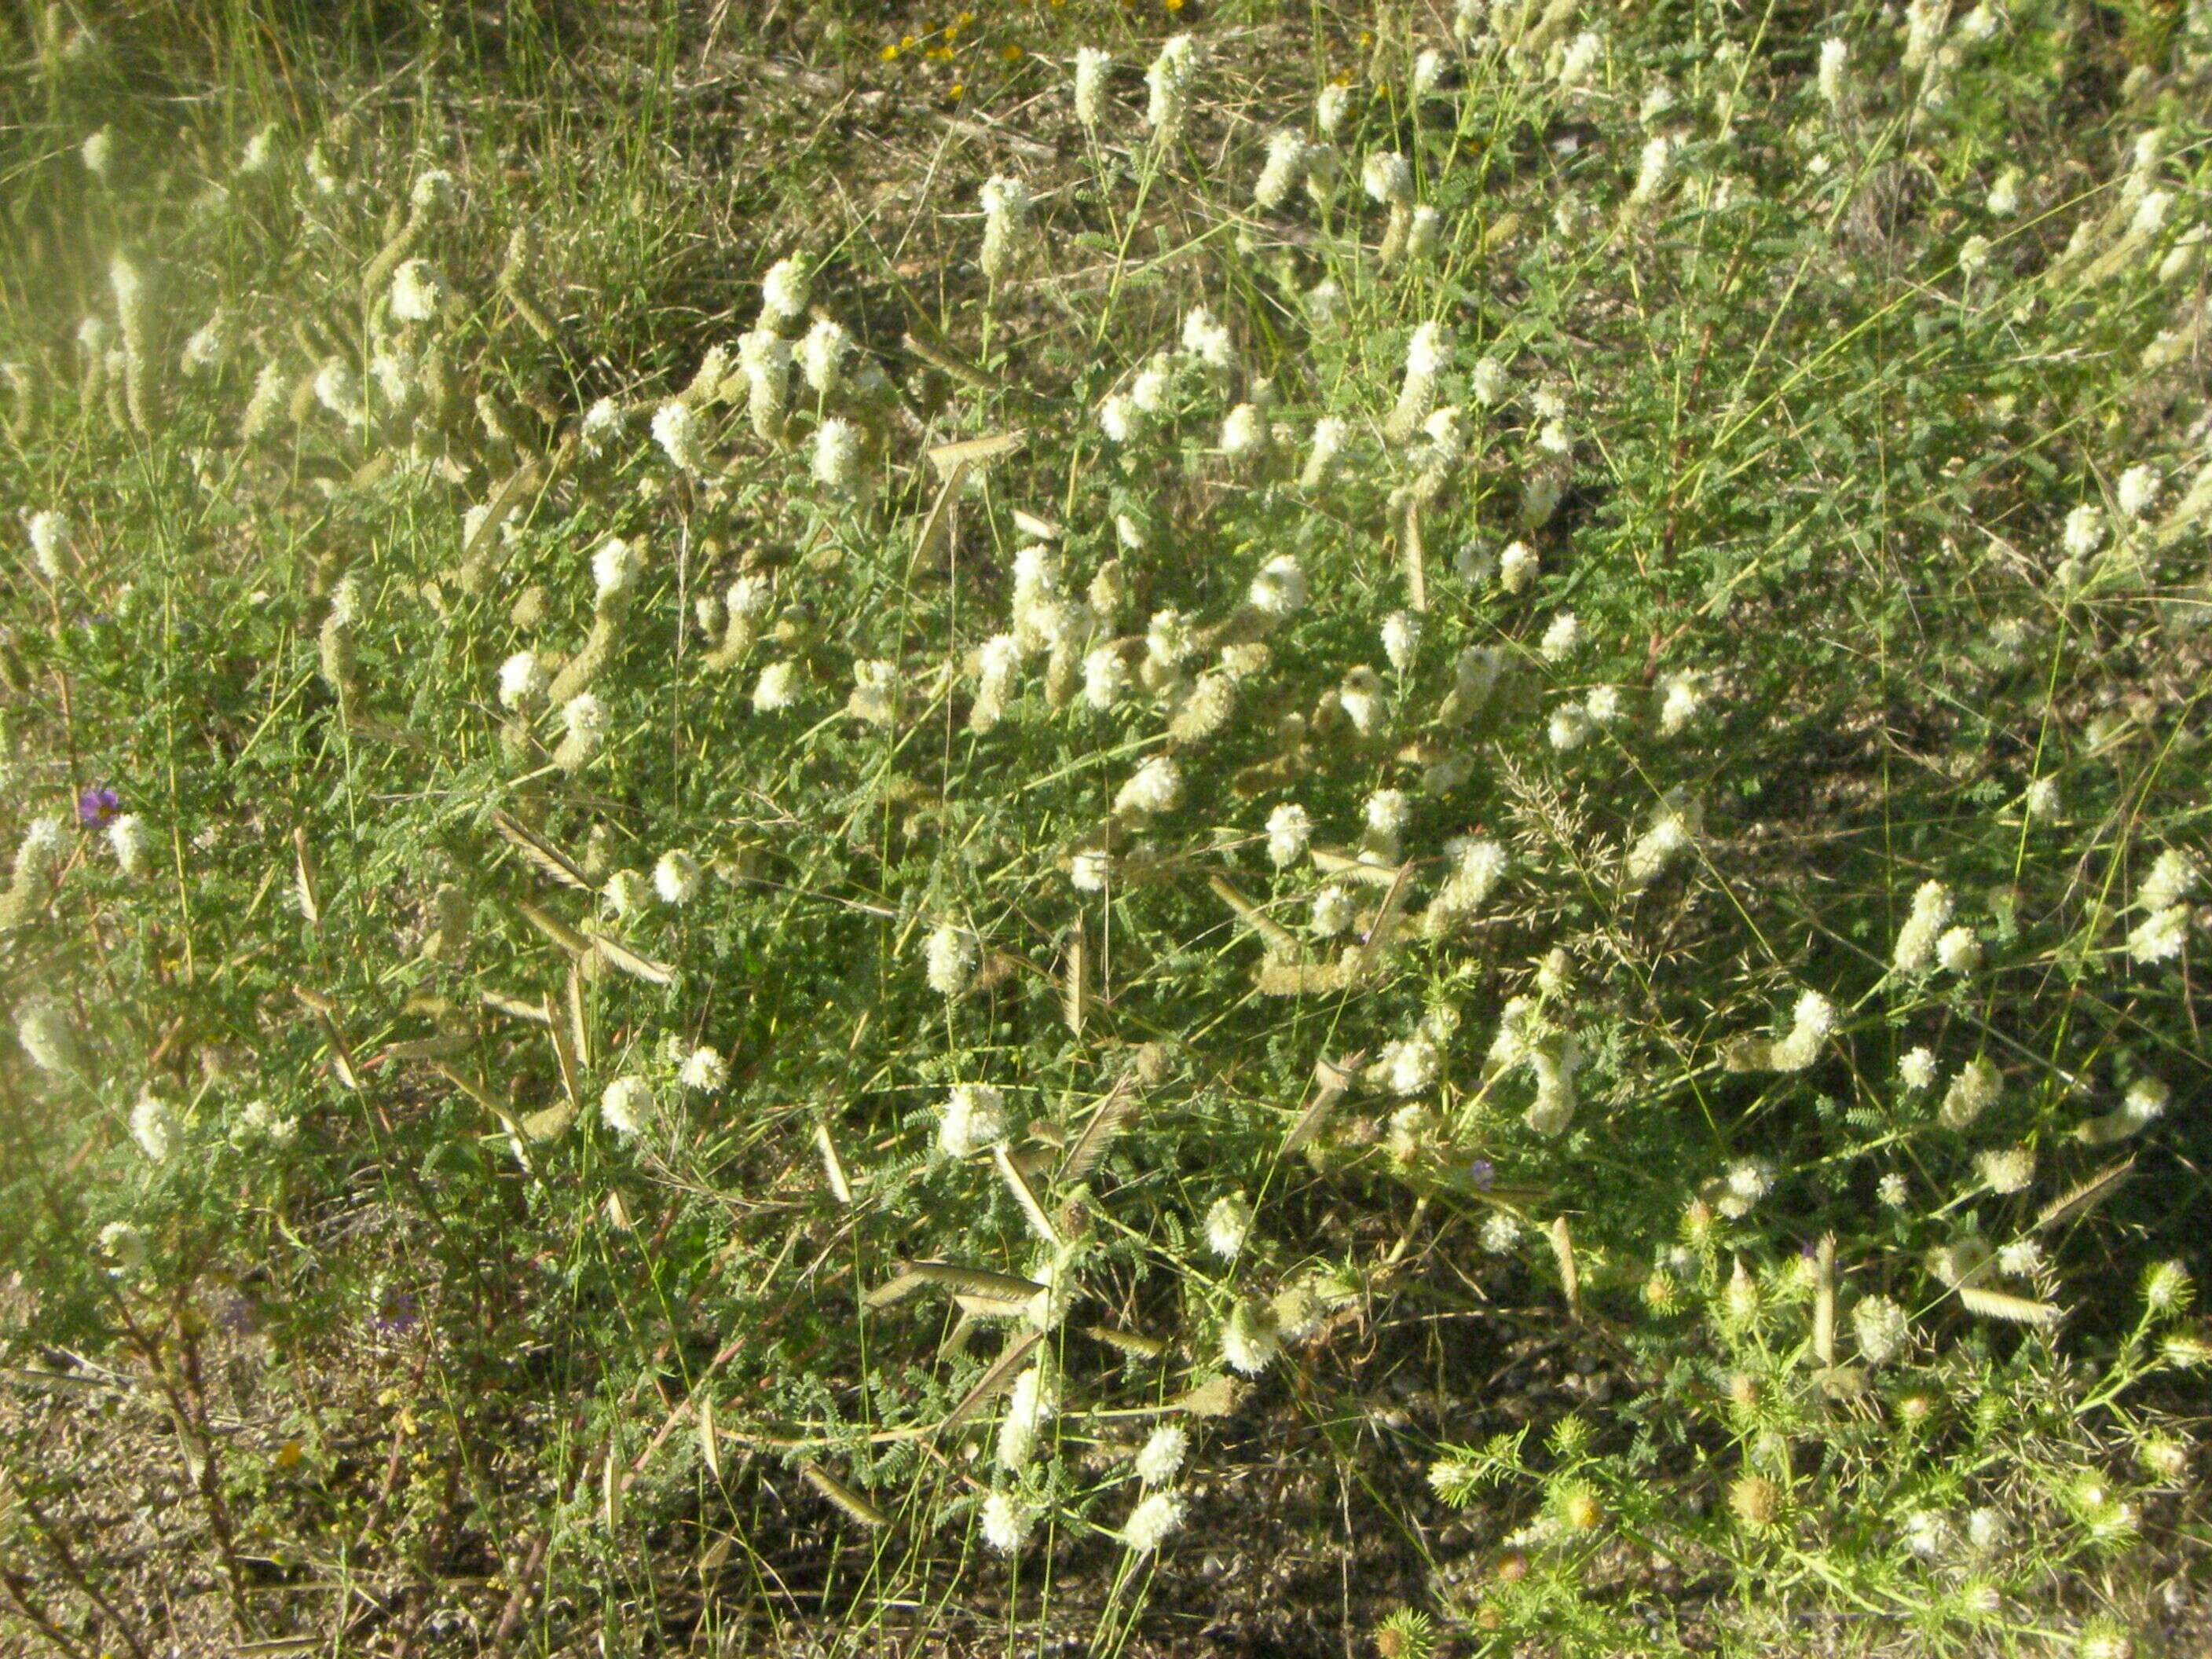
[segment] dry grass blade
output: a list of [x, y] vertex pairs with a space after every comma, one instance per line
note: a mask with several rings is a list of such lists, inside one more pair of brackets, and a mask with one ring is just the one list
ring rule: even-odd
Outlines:
[[1561, 1277], [1562, 1287], [1571, 1315], [1577, 1318], [1581, 1316], [1578, 1271], [1568, 1219], [1564, 1213], [1556, 1217], [1549, 1233], [1551, 1244]]
[[1400, 866], [1376, 864], [1334, 849], [1313, 848], [1310, 855], [1316, 867], [1325, 874], [1346, 877], [1366, 884], [1387, 889], [1397, 881], [1401, 874]]
[[571, 962], [567, 980], [567, 1012], [574, 1054], [580, 1065], [587, 1069], [592, 1064], [593, 1051], [587, 1012], [586, 988], [582, 963], [580, 960]]
[[1259, 908], [1220, 876], [1209, 877], [1208, 886], [1249, 927], [1266, 942], [1272, 954], [1288, 957], [1298, 953], [1302, 944], [1296, 935], [1263, 914]]
[[702, 1392], [698, 1396], [695, 1419], [696, 1429], [702, 1460], [711, 1476], [719, 1480], [722, 1477], [712, 1395]]
[[1278, 1158], [1291, 1156], [1310, 1141], [1358, 1078], [1364, 1059], [1364, 1051], [1355, 1051], [1333, 1062], [1324, 1059], [1317, 1060], [1315, 1070], [1316, 1090], [1315, 1097], [1289, 1130], [1278, 1151]]
[[1970, 1285], [1960, 1285], [1955, 1291], [1963, 1305], [1977, 1315], [2021, 1324], [2040, 1327], [2055, 1323], [2064, 1311], [2057, 1305]]
[[833, 1195], [840, 1204], [849, 1206], [854, 1201], [852, 1188], [842, 1161], [826, 1124], [817, 1123], [815, 1131], [815, 1139], [823, 1163], [825, 1177]]
[[351, 1050], [331, 1015], [319, 1009], [315, 1012], [315, 1018], [322, 1030], [329, 1052], [331, 1073], [343, 1087], [349, 1091], [358, 1091], [362, 1087]]
[[893, 1305], [908, 1297], [931, 1281], [922, 1274], [909, 1270], [902, 1271], [866, 1293], [862, 1299], [862, 1307], [872, 1311]]
[[817, 1465], [809, 1462], [801, 1465], [800, 1474], [825, 1498], [851, 1518], [872, 1528], [885, 1528], [890, 1524], [890, 1517], [862, 1495], [823, 1471]]
[[582, 1098], [579, 1062], [568, 1031], [549, 998], [544, 1008], [544, 1022], [556, 1059], [556, 1064], [565, 1096], [572, 1107], [580, 1108]]
[[939, 1433], [958, 1425], [1011, 1385], [1016, 1375], [1043, 1339], [1041, 1333], [1029, 1329], [1013, 1339], [938, 1425]]
[[1022, 1277], [939, 1261], [921, 1261], [899, 1263], [900, 1274], [913, 1274], [924, 1282], [947, 1289], [981, 1296], [1024, 1301], [1044, 1287]]
[[1410, 863], [1400, 866], [1358, 956], [1352, 975], [1355, 982], [1368, 980], [1379, 972], [1389, 954], [1404, 916], [1404, 904], [1409, 890], [1412, 867]]
[[1290, 996], [1333, 993], [1349, 989], [1354, 981], [1359, 957], [1357, 952], [1346, 952], [1334, 961], [1321, 964], [1292, 963], [1272, 960], [1263, 963], [1255, 976], [1255, 987], [1261, 995]]
[[593, 884], [571, 860], [504, 811], [495, 811], [490, 819], [495, 830], [540, 872], [561, 884], [587, 892], [593, 890]]
[[1059, 1249], [1064, 1243], [1055, 1224], [1043, 1207], [1030, 1182], [1002, 1140], [993, 1147], [994, 1158], [1003, 1179], [1039, 1240], [1051, 1249]]
[[398, 1062], [449, 1059], [466, 1053], [475, 1042], [474, 1036], [465, 1032], [421, 1038], [395, 1041], [386, 1045], [379, 1053], [379, 1060]]
[[1425, 564], [1421, 528], [1421, 507], [1417, 495], [1407, 498], [1404, 511], [1401, 554], [1406, 582], [1408, 609], [1419, 614], [1428, 610], [1425, 581]]
[[2087, 1179], [2046, 1206], [2031, 1225], [2029, 1231], [2043, 1231], [2090, 1209], [2117, 1190], [2130, 1177], [2137, 1158], [2133, 1155], [2124, 1161]]
[[927, 451], [928, 459], [942, 477], [950, 480], [955, 470], [986, 467], [1018, 452], [1026, 441], [1027, 432], [1018, 428], [1010, 432], [937, 446]]
[[1029, 1307], [1028, 1299], [1014, 1300], [956, 1292], [952, 1300], [967, 1320], [986, 1322], [1007, 1322], [1024, 1317]]
[[1816, 1251], [1817, 1279], [1813, 1334], [1814, 1350], [1823, 1367], [1832, 1368], [1835, 1364], [1835, 1331], [1836, 1302], [1834, 1269], [1835, 1243], [1832, 1233], [1822, 1236]]
[[305, 827], [298, 826], [293, 832], [295, 861], [296, 890], [302, 915], [311, 926], [319, 927], [322, 916], [315, 862], [311, 852]]
[[1170, 1403], [1171, 1408], [1195, 1417], [1215, 1418], [1226, 1416], [1234, 1409], [1243, 1391], [1235, 1379], [1225, 1375], [1215, 1377], [1194, 1388]]
[[579, 957], [591, 953], [592, 943], [584, 934], [538, 907], [526, 902], [517, 902], [517, 911], [528, 921], [573, 957]]
[[547, 1021], [547, 1012], [542, 1001], [535, 1002], [486, 989], [478, 992], [479, 999], [483, 1006], [511, 1018], [542, 1024]]
[[1085, 1123], [1083, 1132], [1067, 1151], [1054, 1177], [1056, 1184], [1068, 1184], [1083, 1179], [1096, 1165], [1134, 1116], [1142, 1103], [1132, 1077], [1126, 1073], [1117, 1080]]
[[1087, 1018], [1087, 939], [1083, 919], [1079, 915], [1070, 934], [1062, 970], [1063, 1021], [1072, 1034], [1080, 1037]]
[[604, 961], [620, 970], [648, 983], [665, 987], [674, 983], [676, 971], [673, 967], [643, 956], [603, 934], [593, 933], [587, 935], [592, 947]]
[[954, 502], [969, 474], [969, 464], [964, 461], [956, 464], [950, 473], [945, 475], [932, 507], [918, 533], [914, 556], [916, 562], [927, 562], [942, 544], [949, 542]]
[[1158, 1358], [1165, 1355], [1170, 1346], [1166, 1341], [1120, 1328], [1100, 1325], [1091, 1325], [1082, 1328], [1084, 1334], [1123, 1352], [1150, 1359]]
[[578, 1108], [572, 1103], [564, 1102], [522, 1117], [519, 1121], [525, 1140], [538, 1141], [556, 1138], [574, 1123], [578, 1115]]

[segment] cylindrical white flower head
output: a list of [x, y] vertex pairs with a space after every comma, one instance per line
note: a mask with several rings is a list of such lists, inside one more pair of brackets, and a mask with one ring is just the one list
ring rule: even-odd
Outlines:
[[1589, 78], [1603, 51], [1603, 36], [1594, 31], [1583, 31], [1572, 40], [1561, 55], [1556, 73], [1557, 83], [1562, 91], [1571, 92], [1582, 86]]
[[1113, 708], [1126, 692], [1130, 680], [1129, 668], [1118, 650], [1104, 644], [1090, 651], [1083, 659], [1084, 697], [1090, 707], [1102, 713]]
[[2144, 518], [2156, 501], [2160, 487], [2159, 475], [2155, 468], [2147, 464], [2140, 464], [2124, 471], [2116, 484], [2115, 498], [2121, 514], [2131, 522]]
[[708, 462], [703, 447], [699, 417], [689, 404], [672, 400], [661, 405], [654, 413], [651, 424], [652, 436], [678, 471], [696, 476], [708, 471]]
[[33, 562], [40, 573], [50, 581], [61, 581], [66, 574], [71, 538], [69, 520], [61, 512], [47, 509], [33, 514], [26, 526], [33, 552]]
[[1327, 939], [1340, 936], [1350, 927], [1354, 918], [1356, 908], [1352, 895], [1342, 887], [1329, 885], [1321, 889], [1314, 895], [1308, 929], [1316, 939]]
[[610, 537], [594, 554], [592, 563], [597, 601], [603, 605], [611, 599], [627, 594], [635, 586], [642, 570], [642, 560], [635, 544], [622, 538]]
[[1272, 810], [1267, 823], [1267, 846], [1270, 861], [1278, 868], [1287, 868], [1304, 854], [1310, 842], [1313, 825], [1305, 809], [1295, 802], [1285, 802]]
[[1414, 259], [1426, 259], [1435, 257], [1440, 246], [1442, 222], [1438, 210], [1425, 204], [1413, 209], [1407, 233], [1406, 251], [1408, 257]]
[[1938, 963], [1946, 972], [1962, 977], [1972, 974], [1981, 965], [1983, 953], [1979, 939], [1971, 927], [1958, 926], [1950, 928], [1942, 934], [1936, 944], [1936, 951]]
[[1411, 671], [1417, 655], [1421, 633], [1421, 620], [1417, 613], [1401, 610], [1390, 613], [1383, 621], [1380, 632], [1382, 648], [1394, 670], [1402, 674]]
[[1440, 51], [1431, 47], [1418, 54], [1411, 71], [1410, 86], [1412, 94], [1416, 100], [1434, 95], [1442, 88], [1448, 61]]
[[1164, 145], [1176, 143], [1188, 109], [1188, 87], [1196, 68], [1196, 45], [1191, 34], [1182, 33], [1169, 39], [1146, 72], [1148, 95], [1146, 123], [1154, 131], [1157, 142]]
[[501, 663], [499, 673], [498, 695], [502, 707], [517, 711], [544, 695], [550, 683], [550, 677], [534, 653], [526, 650], [512, 654]]
[[1165, 1491], [1149, 1492], [1133, 1507], [1121, 1533], [1123, 1543], [1133, 1553], [1141, 1557], [1156, 1552], [1169, 1537], [1182, 1525], [1187, 1508], [1181, 1497]]
[[2008, 218], [2019, 210], [2022, 174], [2017, 167], [2008, 167], [2002, 171], [1993, 183], [1986, 200], [1987, 210], [1993, 217]]
[[1351, 106], [1352, 88], [1347, 85], [1332, 82], [1324, 86], [1317, 95], [1316, 102], [1316, 122], [1317, 129], [1325, 138], [1334, 139], [1340, 135]]
[[986, 276], [994, 283], [1001, 281], [1012, 274], [1030, 231], [1034, 198], [1028, 185], [1022, 179], [994, 174], [981, 188], [981, 202], [985, 216], [985, 232], [980, 264]]
[[603, 1121], [620, 1136], [629, 1139], [641, 1133], [653, 1118], [654, 1105], [651, 1087], [641, 1079], [625, 1075], [609, 1083], [602, 1093], [599, 1112]]
[[1270, 435], [1267, 422], [1260, 410], [1251, 403], [1241, 403], [1233, 407], [1224, 420], [1220, 444], [1224, 454], [1233, 459], [1247, 459], [1266, 453]]
[[715, 1048], [702, 1045], [694, 1048], [684, 1061], [678, 1072], [678, 1081], [684, 1087], [707, 1093], [719, 1092], [726, 1084], [729, 1068], [727, 1059]]
[[447, 295], [447, 287], [433, 265], [420, 258], [404, 261], [393, 273], [390, 292], [390, 306], [392, 316], [405, 323], [428, 323], [437, 319]]
[[594, 402], [583, 416], [580, 428], [580, 440], [587, 452], [595, 455], [604, 453], [620, 440], [627, 423], [626, 413], [611, 398], [603, 397]]
[[1095, 892], [1104, 891], [1111, 877], [1111, 857], [1106, 852], [1094, 848], [1077, 850], [1071, 857], [1070, 870], [1071, 884], [1079, 891]]
[[1106, 397], [1099, 405], [1098, 418], [1100, 428], [1109, 440], [1116, 444], [1127, 444], [1136, 436], [1138, 410], [1133, 399], [1128, 393], [1115, 392]]
[[1328, 482], [1335, 468], [1347, 435], [1347, 425], [1340, 416], [1322, 416], [1315, 422], [1309, 455], [1300, 479], [1303, 488], [1318, 489]]
[[115, 1276], [121, 1277], [138, 1273], [145, 1265], [149, 1254], [143, 1235], [138, 1228], [127, 1222], [117, 1221], [103, 1226], [97, 1236], [100, 1250], [115, 1264], [109, 1271]]
[[830, 396], [842, 385], [844, 359], [855, 343], [843, 325], [829, 318], [817, 319], [802, 341], [797, 353], [807, 386], [819, 396]]
[[795, 705], [802, 683], [801, 666], [797, 662], [787, 659], [772, 663], [764, 667], [756, 684], [752, 702], [756, 712], [770, 713], [787, 709]]
[[1587, 711], [1582, 704], [1570, 702], [1555, 708], [1547, 720], [1547, 738], [1553, 748], [1562, 752], [1569, 752], [1580, 747], [1589, 738], [1593, 728]]
[[1146, 1487], [1162, 1486], [1171, 1481], [1182, 1468], [1188, 1450], [1188, 1432], [1178, 1425], [1164, 1424], [1154, 1430], [1137, 1455], [1133, 1467], [1141, 1484]]
[[1112, 65], [1111, 55], [1098, 48], [1079, 47], [1075, 56], [1073, 85], [1075, 111], [1079, 122], [1095, 133], [1107, 120], [1108, 79]]
[[1411, 165], [1403, 155], [1395, 150], [1370, 151], [1363, 162], [1361, 177], [1364, 189], [1375, 201], [1387, 205], [1411, 207], [1415, 185]]
[[1908, 919], [1899, 929], [1893, 947], [1893, 963], [1898, 972], [1921, 973], [1934, 961], [1937, 944], [1950, 920], [1954, 908], [1950, 890], [1940, 879], [1923, 882], [1916, 891]]
[[811, 275], [805, 261], [796, 258], [786, 258], [773, 264], [762, 282], [763, 307], [762, 319], [764, 325], [781, 325], [798, 318], [805, 312], [811, 292]]
[[1002, 1091], [988, 1084], [969, 1083], [954, 1085], [941, 1112], [938, 1138], [939, 1148], [951, 1158], [965, 1158], [1006, 1138], [1006, 1124]]
[[1638, 174], [1629, 198], [1632, 204], [1641, 205], [1651, 203], [1663, 191], [1672, 176], [1674, 157], [1674, 143], [1668, 136], [1662, 134], [1650, 138], [1642, 148]]
[[601, 894], [617, 918], [627, 918], [641, 915], [651, 903], [653, 890], [646, 878], [634, 869], [624, 868], [615, 872], [604, 884]]
[[1978, 1056], [1962, 1067], [1948, 1089], [1938, 1110], [1938, 1120], [1944, 1127], [1960, 1131], [1972, 1123], [2002, 1093], [2002, 1075], [1986, 1057]]
[[366, 410], [360, 379], [348, 364], [333, 358], [321, 366], [313, 380], [314, 395], [322, 406], [349, 424], [359, 425], [366, 420]]
[[1255, 187], [1255, 204], [1264, 212], [1279, 211], [1296, 188], [1304, 168], [1306, 149], [1305, 139], [1295, 132], [1278, 130], [1267, 141], [1266, 161]]
[[1577, 617], [1573, 611], [1563, 611], [1556, 614], [1547, 627], [1540, 644], [1540, 653], [1546, 661], [1554, 663], [1563, 662], [1578, 650], [1583, 641], [1583, 632]]
[[1210, 1206], [1205, 1220], [1205, 1235], [1210, 1252], [1224, 1260], [1231, 1260], [1242, 1250], [1249, 1233], [1253, 1219], [1252, 1209], [1241, 1193], [1223, 1195]]
[[2011, 1194], [2023, 1190], [2033, 1182], [2036, 1159], [2033, 1149], [2025, 1146], [1984, 1152], [1976, 1157], [1976, 1170], [1983, 1183], [1997, 1194]]
[[2142, 883], [2136, 895], [2136, 904], [2145, 911], [2164, 910], [2186, 898], [2195, 888], [2201, 871], [2195, 858], [2185, 849], [2171, 848], [2162, 850]]
[[1435, 1086], [1442, 1074], [1442, 1057], [1435, 1044], [1425, 1036], [1418, 1035], [1385, 1043], [1377, 1054], [1375, 1073], [1379, 1082], [1400, 1097], [1424, 1094]]
[[1937, 1064], [1934, 1052], [1923, 1046], [1916, 1046], [1899, 1058], [1899, 1074], [1901, 1085], [1909, 1092], [1920, 1092], [1931, 1085], [1936, 1074]]
[[[1218, 321], [1206, 307], [1195, 306], [1186, 315], [1182, 335], [1183, 349], [1210, 367], [1224, 371], [1235, 368], [1234, 343], [1227, 325]], [[1155, 413], [1156, 405], [1164, 404], [1165, 384], [1161, 381], [1158, 393], [1150, 392], [1142, 372], [1133, 385], [1133, 394], [1140, 407]]]
[[1239, 1301], [1224, 1327], [1222, 1337], [1223, 1358], [1231, 1368], [1249, 1377], [1261, 1374], [1279, 1353], [1279, 1324], [1271, 1308], [1254, 1300]]
[[165, 1162], [173, 1151], [177, 1128], [176, 1121], [167, 1107], [150, 1093], [143, 1094], [131, 1112], [131, 1133], [146, 1158], [157, 1164]]
[[137, 813], [126, 813], [115, 817], [107, 827], [107, 836], [120, 872], [127, 878], [135, 878], [145, 872], [150, 840], [143, 818]]
[[817, 482], [834, 490], [848, 489], [858, 480], [861, 447], [860, 429], [850, 422], [835, 416], [825, 419], [817, 431], [813, 455], [813, 475]]
[[1848, 101], [1850, 50], [1848, 44], [1841, 39], [1832, 38], [1823, 41], [1820, 51], [1816, 82], [1819, 95], [1833, 112], [1843, 112]]
[[1023, 1548], [1041, 1515], [1037, 1508], [1009, 1492], [995, 1489], [986, 1497], [980, 1515], [981, 1528], [987, 1546], [1000, 1554], [1012, 1554]]
[[1253, 609], [1272, 617], [1285, 617], [1303, 608], [1309, 598], [1309, 586], [1303, 568], [1292, 556], [1279, 554], [1264, 563], [1248, 589], [1248, 602]]
[[80, 157], [86, 170], [104, 183], [111, 182], [116, 155], [116, 145], [112, 131], [103, 126], [86, 137], [80, 147]]
[[927, 981], [930, 988], [942, 996], [957, 997], [969, 988], [978, 958], [975, 943], [968, 932], [947, 922], [934, 928], [927, 938], [925, 950]]
[[55, 1076], [69, 1076], [80, 1070], [80, 1049], [75, 1032], [60, 1005], [51, 998], [37, 997], [24, 1004], [16, 1013], [16, 1030], [19, 1042], [40, 1069]]
[[2106, 532], [2105, 517], [2101, 508], [2094, 503], [2084, 502], [2071, 510], [2064, 521], [2062, 534], [2062, 544], [2066, 555], [2077, 559], [2086, 558], [2095, 553], [2104, 542]]
[[703, 878], [702, 868], [688, 853], [681, 849], [669, 849], [656, 862], [653, 874], [653, 885], [662, 900], [672, 906], [684, 906], [698, 895]]
[[1860, 1300], [1852, 1310], [1853, 1325], [1861, 1358], [1872, 1366], [1884, 1364], [1902, 1352], [1911, 1335], [1906, 1310], [1887, 1296], [1875, 1295]]
[[1148, 759], [1115, 794], [1115, 811], [1126, 815], [1147, 816], [1170, 811], [1181, 804], [1185, 791], [1182, 773], [1173, 759], [1166, 755], [1157, 755]]
[[416, 211], [427, 214], [442, 207], [450, 200], [456, 185], [453, 173], [444, 168], [430, 168], [417, 175], [411, 185], [410, 193], [410, 207]]

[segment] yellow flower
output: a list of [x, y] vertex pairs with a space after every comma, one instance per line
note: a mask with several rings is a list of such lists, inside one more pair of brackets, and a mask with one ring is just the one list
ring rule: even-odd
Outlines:
[[881, 60], [886, 63], [895, 61], [900, 54], [900, 47], [895, 43], [883, 48], [880, 55]]
[[958, 82], [954, 82], [948, 89], [949, 96], [955, 100], [961, 99], [964, 94], [964, 84]]
[[902, 35], [898, 44], [902, 50], [911, 50], [915, 44], [915, 39], [912, 34]]
[[[1010, 64], [1019, 60], [1023, 54], [1022, 50], [1018, 45], [1009, 44], [1000, 49], [1000, 55], [1002, 60]], [[1176, 0], [1176, 3], [1180, 3], [1180, 0]]]
[[975, 14], [971, 11], [962, 11], [956, 20], [957, 26], [965, 27], [975, 21]]
[[1183, 0], [1163, 0], [1164, 9], [1171, 14], [1179, 12], [1182, 9]]

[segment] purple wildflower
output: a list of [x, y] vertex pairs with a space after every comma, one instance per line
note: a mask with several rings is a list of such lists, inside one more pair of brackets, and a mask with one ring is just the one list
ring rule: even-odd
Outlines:
[[88, 829], [101, 829], [118, 815], [121, 801], [117, 791], [102, 787], [86, 789], [81, 793], [76, 804], [77, 814], [81, 826]]
[[1478, 1191], [1489, 1191], [1494, 1183], [1495, 1172], [1493, 1164], [1489, 1160], [1477, 1158], [1468, 1166], [1468, 1176]]

